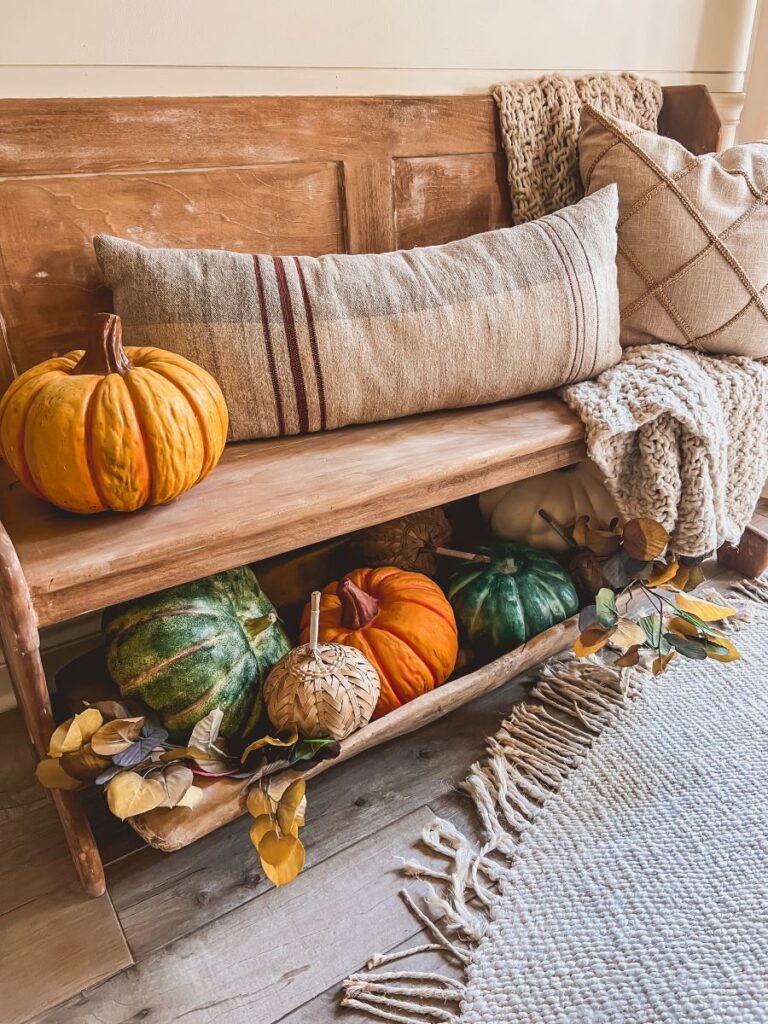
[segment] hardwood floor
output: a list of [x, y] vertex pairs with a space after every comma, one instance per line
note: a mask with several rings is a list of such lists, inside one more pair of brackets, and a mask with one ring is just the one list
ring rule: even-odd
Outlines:
[[[307, 825], [301, 834], [307, 848], [307, 867], [296, 882], [280, 891], [264, 880], [243, 819], [169, 856], [145, 847], [135, 850], [134, 833], [102, 814], [93, 823], [108, 861], [106, 907], [122, 944], [122, 959], [117, 959], [105, 935], [85, 927], [91, 946], [66, 948], [69, 931], [62, 919], [55, 881], [42, 882], [48, 861], [37, 866], [41, 846], [59, 844], [62, 864], [67, 863], [56, 820], [51, 819], [46, 840], [38, 842], [28, 824], [24, 841], [3, 864], [3, 880], [16, 891], [20, 879], [39, 896], [30, 912], [39, 936], [2, 931], [6, 917], [0, 917], [0, 948], [13, 941], [17, 949], [9, 968], [22, 977], [21, 965], [33, 957], [41, 976], [52, 975], [43, 987], [25, 981], [26, 994], [5, 1024], [32, 1019], [38, 1024], [169, 1024], [182, 1018], [186, 1024], [252, 1024], [328, 1024], [339, 1020], [353, 1024], [366, 1018], [338, 1007], [339, 982], [363, 965], [371, 954], [426, 940], [397, 894], [403, 884], [398, 863], [416, 853], [420, 831], [436, 814], [466, 823], [471, 822], [469, 802], [454, 789], [483, 750], [483, 742], [525, 691], [523, 681], [516, 680], [426, 728], [342, 764], [310, 783]], [[17, 800], [22, 790], [53, 814], [31, 775], [31, 759], [23, 789], [16, 770], [2, 787]], [[82, 915], [92, 915], [95, 904], [73, 890], [69, 895]], [[41, 942], [51, 920], [62, 932], [56, 946]], [[0, 993], [12, 984], [9, 974], [0, 974]], [[9, 714], [0, 717], [4, 729], [15, 728]], [[435, 956], [432, 969], [451, 970]]]
[[107, 978], [131, 964], [131, 954], [108, 896], [93, 900], [84, 896], [77, 881], [56, 812], [34, 777], [35, 759], [16, 710], [0, 715], [0, 908], [0, 1019], [3, 1024], [20, 1024], [35, 1013]]
[[[34, 781], [31, 755], [15, 711], [0, 716], [0, 845], [0, 1021], [4, 1024], [170, 1024], [181, 1019], [186, 1024], [278, 1024], [360, 1024], [369, 1019], [338, 1007], [340, 981], [362, 967], [370, 955], [427, 941], [397, 895], [403, 883], [398, 860], [414, 855], [422, 827], [437, 814], [455, 821], [465, 831], [475, 827], [473, 810], [455, 787], [482, 752], [484, 740], [526, 690], [523, 680], [514, 680], [495, 692], [479, 699], [426, 728], [357, 757], [310, 782], [307, 826], [302, 834], [307, 848], [307, 867], [295, 883], [279, 891], [265, 881], [247, 835], [247, 820], [236, 821], [178, 853], [167, 855], [136, 845], [136, 835], [95, 804], [92, 817], [107, 865], [108, 896], [92, 902], [78, 892], [52, 807]], [[433, 953], [408, 967], [450, 972], [451, 966]]]

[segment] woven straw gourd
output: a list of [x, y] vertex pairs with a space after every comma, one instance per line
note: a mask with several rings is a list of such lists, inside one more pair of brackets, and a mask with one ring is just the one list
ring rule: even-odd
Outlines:
[[370, 722], [380, 694], [380, 680], [377, 672], [364, 655], [354, 648], [338, 644], [317, 642], [317, 620], [319, 616], [319, 591], [311, 596], [315, 629], [311, 632], [310, 643], [294, 648], [275, 665], [264, 683], [264, 695], [270, 721], [278, 729], [295, 727], [301, 736], [308, 738], [330, 737], [339, 741]]
[[437, 507], [414, 513], [364, 529], [354, 536], [352, 547], [356, 561], [367, 566], [396, 566], [402, 569], [434, 575], [437, 570], [437, 560], [433, 550], [448, 543], [453, 532], [442, 508]]

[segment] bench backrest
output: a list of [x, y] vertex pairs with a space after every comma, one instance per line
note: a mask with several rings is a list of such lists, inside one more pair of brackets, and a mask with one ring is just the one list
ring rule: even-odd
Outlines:
[[[485, 96], [445, 97], [281, 97], [0, 100], [0, 392], [15, 374], [54, 354], [80, 347], [92, 312], [110, 309], [111, 297], [101, 283], [91, 244], [92, 235], [103, 231], [151, 246], [208, 247], [277, 254], [381, 251], [442, 242], [509, 224], [509, 202], [493, 101]], [[667, 88], [660, 129], [700, 153], [718, 147], [719, 118], [704, 86]]]

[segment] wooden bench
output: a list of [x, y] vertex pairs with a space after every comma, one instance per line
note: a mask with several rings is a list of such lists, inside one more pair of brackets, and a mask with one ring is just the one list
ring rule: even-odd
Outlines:
[[[100, 281], [90, 242], [102, 230], [150, 245], [214, 247], [275, 254], [380, 251], [441, 242], [509, 224], [507, 185], [492, 101], [483, 95], [466, 97], [9, 100], [0, 102], [0, 390], [15, 374], [52, 355], [80, 346], [92, 312], [110, 308], [110, 297]], [[0, 473], [0, 635], [14, 689], [38, 756], [45, 756], [54, 721], [39, 652], [39, 629], [110, 604], [341, 534], [580, 460], [584, 454], [581, 424], [558, 399], [544, 396], [481, 408], [434, 414], [319, 435], [232, 445], [210, 478], [172, 505], [123, 516], [76, 517], [62, 513], [27, 494], [4, 466]], [[717, 148], [721, 121], [704, 86], [667, 88], [659, 129], [699, 153]], [[104, 892], [104, 869], [77, 795], [56, 791], [53, 795], [79, 876], [89, 894]], [[456, 691], [463, 702], [477, 692], [469, 683]], [[494, 671], [510, 676], [513, 664], [502, 659]], [[213, 813], [197, 835], [219, 823]], [[448, 709], [434, 697], [431, 715]], [[534, 644], [526, 659], [548, 653]]]

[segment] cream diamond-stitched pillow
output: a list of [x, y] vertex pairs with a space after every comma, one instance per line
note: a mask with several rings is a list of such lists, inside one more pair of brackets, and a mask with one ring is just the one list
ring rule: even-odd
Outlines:
[[620, 211], [618, 225], [618, 278], [621, 308], [621, 341], [624, 346], [659, 340], [712, 352], [768, 358], [768, 141], [738, 146], [721, 153], [695, 157], [676, 141], [639, 128], [587, 106], [583, 109], [579, 145], [580, 172], [588, 195], [612, 183], [618, 184]]

